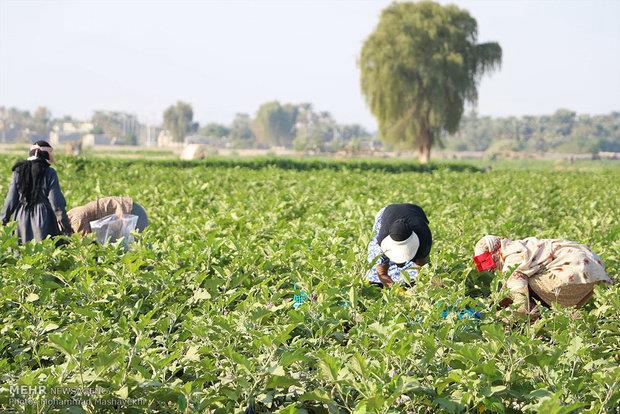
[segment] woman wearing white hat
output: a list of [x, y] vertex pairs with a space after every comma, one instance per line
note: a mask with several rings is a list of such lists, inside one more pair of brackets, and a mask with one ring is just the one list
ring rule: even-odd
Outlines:
[[389, 287], [395, 282], [403, 282], [402, 271], [407, 271], [411, 280], [417, 277], [417, 267], [427, 264], [432, 244], [432, 234], [428, 225], [429, 221], [423, 209], [415, 204], [404, 203], [402, 204], [391, 204], [380, 210], [376, 216], [373, 228], [374, 236], [368, 245], [368, 261], [375, 264], [368, 272], [366, 276], [370, 283]]

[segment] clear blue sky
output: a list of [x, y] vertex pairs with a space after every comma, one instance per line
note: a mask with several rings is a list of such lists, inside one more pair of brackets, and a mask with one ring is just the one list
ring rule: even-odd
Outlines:
[[[357, 60], [362, 43], [377, 23], [380, 12], [390, 1], [172, 1], [138, 0], [59, 1], [0, 0], [0, 105], [32, 109], [39, 105], [47, 105], [57, 117], [64, 114], [87, 118], [96, 109], [123, 110], [136, 113], [142, 121], [160, 122], [163, 109], [178, 99], [193, 103], [196, 119], [202, 124], [212, 121], [230, 122], [236, 112], [253, 113], [261, 102], [276, 99], [285, 102], [311, 102], [318, 109], [331, 111], [340, 122], [358, 122], [374, 130], [375, 124], [360, 93]], [[482, 79], [478, 108], [479, 114], [512, 115], [550, 113], [562, 106], [584, 113], [606, 113], [620, 108], [620, 1], [459, 1], [453, 2], [469, 10], [479, 23], [479, 41], [498, 40], [504, 51], [504, 61], [501, 71]]]

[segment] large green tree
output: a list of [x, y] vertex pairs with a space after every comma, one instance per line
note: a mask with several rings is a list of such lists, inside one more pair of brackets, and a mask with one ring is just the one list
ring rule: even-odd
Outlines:
[[361, 89], [373, 114], [377, 119], [382, 139], [401, 148], [418, 149], [422, 163], [429, 161], [431, 147], [443, 131], [452, 133], [457, 130], [466, 102], [475, 102], [477, 98], [477, 86], [482, 74], [501, 65], [502, 51], [497, 43], [477, 43], [477, 22], [468, 12], [453, 5], [444, 6], [430, 1], [415, 3], [394, 3], [383, 10], [378, 25], [364, 43], [359, 61], [361, 73]]
[[198, 125], [193, 122], [193, 110], [191, 105], [182, 101], [178, 101], [175, 105], [168, 107], [164, 112], [164, 128], [169, 131], [176, 142], [182, 142], [187, 134], [196, 130], [197, 130]]

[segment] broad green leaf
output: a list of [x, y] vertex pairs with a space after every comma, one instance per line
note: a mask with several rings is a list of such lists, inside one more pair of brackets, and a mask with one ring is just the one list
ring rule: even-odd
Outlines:
[[35, 293], [31, 293], [26, 297], [26, 301], [29, 302], [34, 302], [38, 300], [40, 296]]

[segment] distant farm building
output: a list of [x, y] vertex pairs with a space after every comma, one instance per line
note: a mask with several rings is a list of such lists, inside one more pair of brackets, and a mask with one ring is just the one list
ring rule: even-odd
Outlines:
[[67, 133], [56, 131], [52, 131], [50, 134], [50, 145], [55, 146], [62, 145], [68, 143], [81, 142], [82, 138], [82, 134], [78, 133]]
[[86, 147], [114, 145], [115, 140], [104, 134], [87, 134], [82, 137], [82, 145]]
[[70, 122], [64, 122], [53, 127], [49, 139], [52, 146], [63, 145], [69, 143], [74, 143], [81, 142], [83, 135], [90, 134], [94, 127], [93, 123], [87, 122], [76, 123]]

